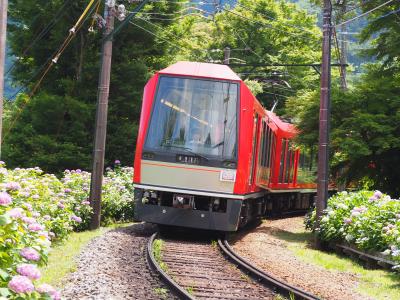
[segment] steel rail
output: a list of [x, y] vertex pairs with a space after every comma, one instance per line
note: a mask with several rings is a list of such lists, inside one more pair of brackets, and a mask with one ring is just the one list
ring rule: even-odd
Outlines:
[[194, 300], [193, 296], [192, 296], [185, 290], [180, 286], [165, 272], [161, 269], [156, 260], [153, 253], [153, 244], [158, 235], [156, 231], [150, 238], [147, 245], [147, 261], [151, 268], [158, 273], [161, 278], [176, 294], [180, 299], [190, 300]]
[[257, 279], [262, 283], [268, 287], [273, 287], [281, 294], [290, 298], [292, 294], [296, 299], [317, 300], [321, 299], [316, 296], [309, 293], [289, 284], [280, 280], [275, 277], [256, 267], [245, 259], [238, 255], [232, 248], [229, 244], [227, 240], [218, 239], [218, 244], [223, 253], [241, 269], [244, 270]]

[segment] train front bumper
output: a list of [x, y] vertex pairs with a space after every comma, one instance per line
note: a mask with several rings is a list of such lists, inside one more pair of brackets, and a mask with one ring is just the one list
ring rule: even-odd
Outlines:
[[226, 212], [220, 212], [201, 210], [187, 209], [143, 203], [142, 198], [143, 194], [143, 190], [135, 189], [135, 219], [138, 220], [158, 224], [185, 227], [209, 230], [226, 231], [235, 231], [238, 229], [239, 225], [241, 209], [243, 201], [235, 199], [227, 199], [227, 203]]

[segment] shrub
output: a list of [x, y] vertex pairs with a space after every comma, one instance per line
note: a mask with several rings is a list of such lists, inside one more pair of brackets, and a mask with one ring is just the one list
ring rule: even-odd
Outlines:
[[[328, 201], [328, 205], [320, 222], [320, 227], [316, 229], [321, 239], [330, 242], [345, 241], [351, 244], [355, 244], [358, 248], [363, 250], [380, 251], [388, 255], [400, 265], [400, 200], [392, 199], [388, 196], [378, 191], [373, 192], [369, 191], [362, 191], [353, 193], [341, 192], [332, 197]], [[312, 229], [315, 222], [315, 210], [307, 217], [305, 222], [308, 229]]]
[[[51, 241], [64, 239], [73, 230], [84, 230], [88, 228], [92, 211], [88, 200], [90, 184], [90, 173], [79, 170], [65, 171], [62, 180], [51, 174], [44, 174], [40, 168], [35, 168], [7, 170], [4, 166], [4, 162], [0, 162], [0, 298], [21, 299], [59, 299], [60, 295], [54, 288], [46, 284], [38, 285], [34, 282], [41, 277], [37, 267], [46, 264]], [[133, 168], [123, 168], [118, 166], [113, 170], [109, 169], [103, 181], [102, 208], [102, 226], [117, 221], [133, 220], [133, 188], [131, 182]]]

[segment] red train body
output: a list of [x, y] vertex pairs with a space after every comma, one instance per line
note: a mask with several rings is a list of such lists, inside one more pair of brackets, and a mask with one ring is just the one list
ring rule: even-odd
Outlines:
[[262, 216], [275, 209], [306, 208], [310, 206], [312, 191], [304, 189], [311, 187], [297, 183], [297, 173], [300, 154], [298, 149], [294, 148], [292, 141], [296, 134], [296, 129], [292, 124], [284, 122], [273, 113], [264, 109], [245, 84], [228, 66], [222, 65], [192, 62], [179, 62], [153, 75], [145, 87], [134, 164], [135, 208], [136, 219], [159, 224], [227, 231], [234, 231], [252, 219]]

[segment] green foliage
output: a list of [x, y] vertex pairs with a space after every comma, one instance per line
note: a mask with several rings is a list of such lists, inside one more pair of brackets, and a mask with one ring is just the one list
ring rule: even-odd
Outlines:
[[[322, 240], [328, 241], [346, 241], [364, 250], [381, 251], [385, 254], [390, 255], [392, 259], [400, 264], [400, 201], [378, 192], [360, 191], [362, 192], [352, 193], [343, 192], [331, 197], [328, 201], [328, 206], [323, 217], [320, 219], [320, 227], [316, 229]], [[313, 229], [315, 222], [315, 209], [306, 221], [306, 228]]]
[[[7, 170], [1, 161], [0, 166], [0, 187], [3, 192], [0, 193], [0, 290], [1, 296], [7, 295], [10, 299], [38, 299], [40, 295], [32, 289], [27, 290], [23, 293], [15, 287], [14, 281], [21, 280], [17, 275], [26, 275], [17, 268], [26, 263], [42, 266], [46, 264], [51, 241], [59, 241], [64, 239], [74, 230], [82, 230], [87, 229], [91, 215], [91, 209], [87, 198], [89, 189], [90, 174], [81, 170], [65, 171], [64, 177], [61, 181], [51, 174], [44, 174], [40, 168], [35, 168]], [[102, 197], [104, 201], [102, 208], [102, 224], [119, 221], [132, 220], [133, 216], [133, 189], [130, 183], [133, 174], [131, 168], [122, 168], [118, 166], [113, 170], [109, 170], [104, 179], [103, 192]], [[33, 278], [22, 278], [32, 284], [31, 280], [37, 280], [41, 273]], [[56, 300], [56, 290], [47, 290]], [[34, 254], [23, 254], [27, 249]], [[34, 282], [35, 286], [38, 287], [38, 282]]]
[[[2, 157], [12, 166], [26, 167], [39, 164], [46, 172], [60, 173], [65, 169], [90, 169], [92, 147], [100, 55], [101, 29], [93, 33], [88, 32], [91, 20], [89, 18], [41, 83], [39, 92], [29, 102], [22, 95], [11, 108], [10, 115], [5, 121], [6, 132]], [[147, 80], [154, 71], [166, 66], [170, 62], [165, 57], [165, 42], [161, 43], [155, 40], [155, 36], [129, 23], [114, 39], [112, 70], [110, 91], [106, 157], [106, 165], [111, 165], [117, 156], [125, 165], [132, 165], [143, 88]], [[88, 2], [82, 1], [38, 0], [40, 1], [10, 1], [9, 16], [12, 21], [9, 27], [10, 52], [19, 58], [12, 74], [16, 84], [27, 85], [30, 89], [39, 77], [37, 76], [29, 83], [30, 78], [51, 56], [60, 45]], [[177, 2], [150, 2], [145, 8], [145, 12], [171, 13], [181, 7]], [[151, 21], [164, 26], [159, 28], [149, 24], [140, 19], [133, 19], [139, 26], [147, 28], [157, 35], [170, 21]], [[22, 56], [27, 47], [48, 24], [51, 29]], [[103, 11], [104, 0], [100, 2], [99, 14]], [[138, 4], [134, 2], [127, 10], [131, 10]], [[57, 20], [51, 21], [55, 15]]]
[[[396, 184], [400, 179], [400, 157], [400, 116], [398, 112], [400, 108], [400, 87], [397, 73], [393, 74], [392, 70], [382, 68], [379, 64], [367, 66], [367, 73], [347, 92], [340, 91], [337, 87], [332, 88], [331, 141], [331, 165], [333, 174], [341, 170], [341, 176], [347, 181], [360, 186], [367, 180], [370, 188], [383, 190], [396, 196], [400, 195], [400, 186]], [[297, 97], [290, 98], [287, 103], [287, 110], [296, 122], [301, 131], [297, 139], [299, 143], [311, 147], [318, 144], [319, 102], [319, 93], [315, 91], [305, 91], [298, 93]]]

